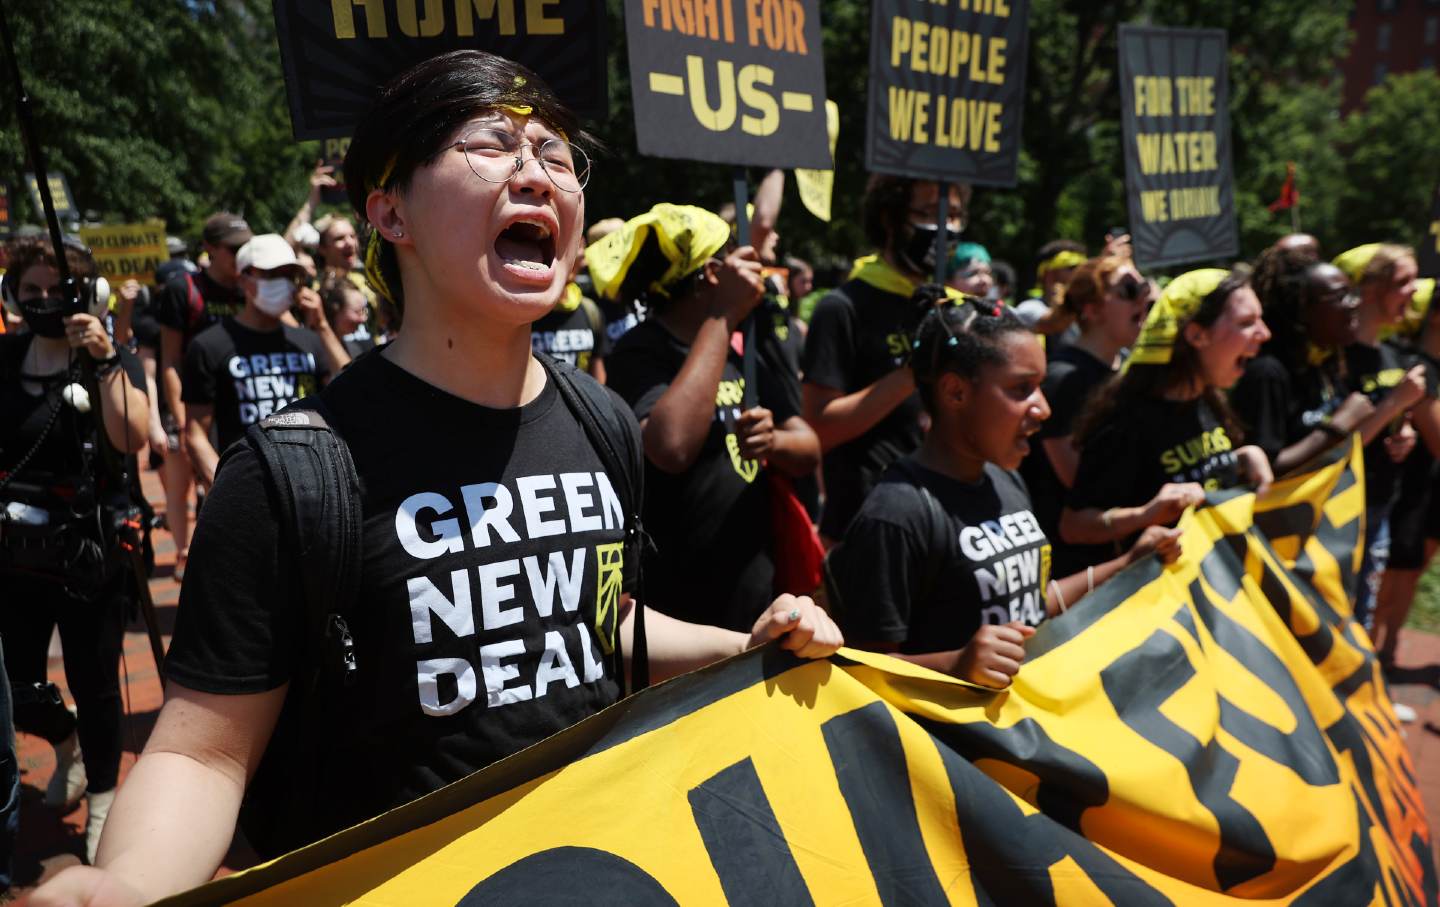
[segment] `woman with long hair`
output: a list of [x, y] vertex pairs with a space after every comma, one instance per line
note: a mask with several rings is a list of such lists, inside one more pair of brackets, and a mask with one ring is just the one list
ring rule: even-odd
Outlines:
[[1245, 268], [1232, 270], [1210, 269], [1189, 272], [1173, 280], [1149, 313], [1132, 354], [1121, 373], [1091, 398], [1074, 432], [1081, 452], [1075, 480], [1060, 518], [1060, 537], [1069, 544], [1102, 545], [1132, 538], [1147, 526], [1171, 524], [1189, 507], [1203, 502], [1206, 492], [1246, 483], [1263, 490], [1273, 478], [1269, 462], [1261, 448], [1246, 444], [1222, 392], [1237, 382], [1270, 335]]

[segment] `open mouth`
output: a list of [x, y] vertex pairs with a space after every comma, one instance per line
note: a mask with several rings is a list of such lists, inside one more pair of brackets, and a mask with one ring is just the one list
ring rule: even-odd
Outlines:
[[548, 277], [554, 264], [556, 250], [553, 236], [554, 230], [552, 223], [537, 217], [526, 217], [512, 222], [501, 231], [494, 244], [496, 252], [508, 268], [523, 274]]

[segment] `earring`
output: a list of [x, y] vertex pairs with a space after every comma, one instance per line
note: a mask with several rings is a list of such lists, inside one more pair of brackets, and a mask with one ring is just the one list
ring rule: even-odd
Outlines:
[[404, 237], [404, 232], [399, 230], [395, 230], [393, 234], [393, 238], [398, 239]]

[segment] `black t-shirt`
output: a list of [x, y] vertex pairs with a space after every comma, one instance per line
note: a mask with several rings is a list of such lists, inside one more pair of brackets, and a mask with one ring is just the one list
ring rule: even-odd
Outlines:
[[612, 349], [622, 336], [645, 319], [645, 314], [634, 304], [627, 305], [601, 298], [595, 301], [604, 319], [607, 348]]
[[[1346, 348], [1345, 355], [1352, 388], [1366, 395], [1373, 403], [1378, 404], [1402, 381], [1407, 370], [1423, 360], [1389, 342], [1383, 342], [1374, 348], [1357, 342]], [[1401, 424], [1399, 419], [1364, 448], [1367, 507], [1374, 507], [1391, 502], [1397, 490], [1402, 466], [1391, 460], [1383, 441]], [[1434, 368], [1427, 363], [1426, 374], [1426, 392], [1432, 397], [1436, 392], [1436, 376]]]
[[[56, 401], [70, 382], [67, 375], [47, 376], [35, 382], [45, 388], [41, 395], [32, 395], [22, 385], [22, 362], [35, 336], [29, 333], [0, 335], [0, 475], [8, 472], [35, 444], [44, 430]], [[82, 414], [61, 399], [54, 427], [28, 462], [24, 474], [42, 473], [64, 479], [76, 477], [86, 468], [87, 450], [93, 450], [95, 418], [100, 409], [94, 406], [89, 414]], [[146, 389], [145, 375], [140, 360], [126, 349], [117, 348], [120, 364], [131, 384], [143, 393]]]
[[[849, 394], [864, 389], [897, 369], [905, 367], [918, 317], [907, 297], [885, 292], [854, 278], [818, 301], [806, 337], [802, 370], [805, 382]], [[827, 452], [822, 463], [826, 500], [820, 530], [829, 537], [838, 539], [883, 471], [893, 462], [916, 449], [922, 438], [920, 419], [923, 408], [917, 394], [913, 394], [867, 432]]]
[[581, 304], [571, 311], [565, 311], [558, 306], [543, 318], [533, 324], [531, 331], [532, 350], [548, 354], [554, 358], [568, 362], [583, 371], [589, 371], [593, 357], [608, 357], [610, 343], [603, 329], [603, 316], [593, 302], [582, 300]]
[[[363, 552], [359, 599], [345, 607], [358, 665], [356, 687], [326, 710], [333, 714], [317, 801], [326, 825], [339, 829], [410, 801], [543, 739], [616, 701], [620, 692], [604, 655], [626, 581], [623, 506], [581, 426], [552, 385], [523, 408], [488, 409], [447, 394], [373, 353], [348, 368], [323, 393], [350, 447], [362, 488]], [[243, 694], [272, 690], [292, 678], [302, 611], [297, 555], [284, 544], [259, 465], [249, 447], [240, 447], [221, 470], [197, 525], [166, 674], [186, 687], [210, 693]]]
[[[647, 531], [659, 550], [645, 560], [646, 598], [660, 610], [681, 619], [749, 631], [759, 613], [773, 600], [774, 568], [772, 558], [768, 484], [757, 461], [740, 458], [735, 424], [743, 410], [744, 386], [741, 358], [732, 348], [715, 393], [715, 412], [708, 435], [694, 464], [683, 474], [665, 473], [647, 462], [644, 519]], [[624, 335], [607, 361], [607, 383], [629, 403], [639, 420], [646, 419], [685, 363], [690, 349], [655, 320], [646, 320]], [[762, 357], [756, 362], [760, 405], [770, 408], [777, 427], [796, 414], [787, 408]]]
[[1273, 463], [1283, 449], [1298, 442], [1326, 423], [1348, 393], [1345, 383], [1331, 373], [1329, 363], [1308, 367], [1298, 374], [1292, 372], [1276, 357], [1266, 354], [1249, 361], [1241, 379], [1231, 391], [1230, 401], [1246, 430], [1246, 439], [1261, 448]]
[[[901, 652], [912, 654], [952, 650], [964, 646], [982, 625], [1019, 621], [1035, 627], [1046, 618], [1044, 591], [1050, 576], [1050, 545], [1035, 516], [1020, 476], [987, 463], [982, 480], [971, 485], [934, 472], [907, 458], [888, 469], [849, 526], [842, 544], [831, 553], [831, 568], [841, 604], [838, 615], [847, 638], [860, 642], [898, 643]], [[924, 488], [930, 492], [939, 508], [926, 501]]]
[[1077, 346], [1061, 348], [1049, 362], [1042, 390], [1053, 413], [1031, 440], [1031, 451], [1022, 463], [1020, 470], [1030, 493], [1036, 515], [1044, 532], [1051, 539], [1059, 539], [1058, 526], [1059, 516], [1068, 492], [1060, 480], [1043, 445], [1044, 440], [1063, 438], [1072, 434], [1075, 421], [1093, 392], [1114, 374], [1111, 367]]
[[[1205, 400], [1175, 401], [1153, 398], [1121, 411], [1113, 412], [1107, 422], [1094, 430], [1082, 445], [1075, 485], [1067, 495], [1067, 507], [1077, 509], [1143, 506], [1167, 483], [1200, 483], [1207, 491], [1234, 487], [1240, 483], [1239, 465], [1235, 452], [1236, 444]], [[1133, 543], [1133, 536], [1114, 545], [1068, 546], [1067, 559], [1085, 551], [1096, 559], [1077, 564], [1082, 567], [1113, 557]], [[1067, 562], [1067, 573], [1075, 566]]]
[[756, 333], [759, 355], [763, 357], [776, 381], [776, 388], [785, 395], [788, 409], [799, 414], [803, 408], [800, 370], [804, 343], [801, 334], [793, 328], [791, 321], [792, 308], [788, 298], [768, 289], [756, 313]]
[[189, 275], [201, 304], [198, 311], [192, 302], [190, 281], [184, 273], [171, 278], [159, 291], [154, 308], [154, 317], [162, 326], [180, 330], [183, 336], [182, 350], [186, 348], [195, 336], [224, 317], [236, 315], [245, 308], [244, 293], [238, 285], [227, 288], [214, 281], [205, 270]]
[[186, 351], [182, 372], [182, 400], [188, 404], [213, 405], [219, 452], [242, 437], [248, 427], [297, 399], [316, 393], [329, 374], [325, 349], [320, 337], [308, 329], [283, 325], [275, 331], [261, 332], [253, 330], [228, 317], [197, 335]]

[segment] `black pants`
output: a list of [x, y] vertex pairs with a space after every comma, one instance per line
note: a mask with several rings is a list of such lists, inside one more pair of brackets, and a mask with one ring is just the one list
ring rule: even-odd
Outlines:
[[124, 591], [130, 578], [123, 572], [109, 582], [94, 602], [72, 600], [57, 584], [11, 575], [0, 577], [5, 590], [0, 607], [0, 631], [10, 683], [17, 691], [14, 713], [16, 728], [42, 737], [54, 744], [62, 741], [77, 728], [77, 720], [61, 705], [22, 695], [24, 690], [47, 682], [47, 654], [52, 631], [58, 624], [66, 682], [77, 706], [79, 737], [91, 793], [113, 790], [117, 783], [120, 763], [122, 706], [117, 669], [124, 636]]

